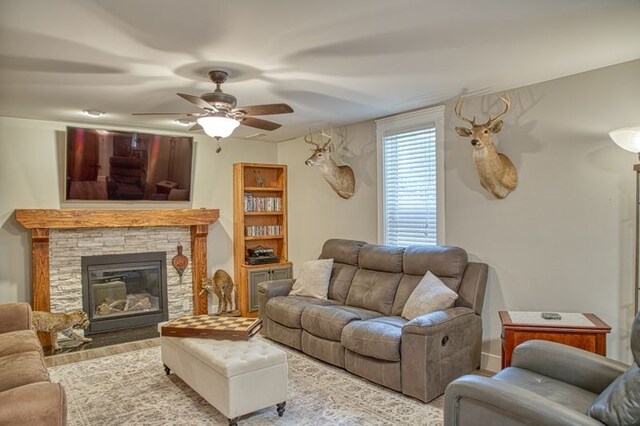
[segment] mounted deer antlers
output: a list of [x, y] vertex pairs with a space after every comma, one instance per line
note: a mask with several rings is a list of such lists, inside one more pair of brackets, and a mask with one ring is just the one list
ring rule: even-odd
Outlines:
[[314, 146], [312, 155], [305, 161], [306, 165], [320, 167], [321, 174], [335, 192], [342, 198], [348, 199], [353, 196], [355, 187], [355, 179], [353, 171], [348, 165], [338, 166], [331, 157], [331, 153], [335, 150], [332, 141], [333, 132], [331, 128], [330, 134], [326, 134], [323, 129], [319, 135], [320, 139], [325, 138], [327, 139], [325, 143], [321, 145], [313, 141], [313, 138], [310, 130], [304, 138], [305, 142]]
[[489, 116], [488, 121], [483, 124], [475, 124], [475, 116], [470, 120], [462, 115], [463, 98], [459, 98], [454, 109], [456, 116], [463, 121], [469, 123], [472, 128], [456, 127], [456, 131], [460, 136], [472, 138], [470, 143], [474, 146], [473, 156], [474, 164], [482, 186], [484, 188], [498, 198], [503, 199], [517, 186], [517, 175], [514, 165], [506, 155], [498, 152], [492, 141], [492, 135], [497, 133], [502, 129], [503, 123], [501, 119], [508, 111], [510, 107], [510, 98], [506, 95], [499, 98], [506, 105], [503, 112], [494, 117]]

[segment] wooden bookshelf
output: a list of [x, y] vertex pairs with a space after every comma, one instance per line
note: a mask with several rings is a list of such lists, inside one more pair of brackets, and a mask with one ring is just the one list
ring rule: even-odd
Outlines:
[[[287, 165], [248, 163], [235, 163], [234, 168], [234, 258], [235, 280], [238, 296], [238, 308], [244, 316], [258, 316], [255, 285], [264, 280], [291, 277], [291, 264], [288, 260], [287, 239]], [[259, 247], [272, 248], [279, 259], [278, 263], [259, 265], [248, 265], [245, 258], [248, 254], [248, 249]], [[257, 228], [261, 233], [257, 235], [248, 234], [248, 226], [255, 233]], [[245, 196], [251, 197], [247, 207], [245, 201]]]

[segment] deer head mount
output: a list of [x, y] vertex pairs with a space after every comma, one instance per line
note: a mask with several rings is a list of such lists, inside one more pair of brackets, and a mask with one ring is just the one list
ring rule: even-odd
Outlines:
[[323, 130], [319, 133], [318, 138], [319, 142], [313, 141], [313, 135], [310, 130], [304, 138], [305, 142], [314, 146], [312, 155], [305, 161], [306, 165], [319, 167], [322, 175], [336, 193], [341, 197], [345, 199], [349, 199], [353, 196], [355, 187], [355, 178], [353, 170], [348, 165], [338, 166], [331, 157], [334, 150], [334, 145], [332, 142], [332, 128], [328, 134]]
[[470, 124], [472, 128], [456, 127], [456, 132], [462, 137], [471, 137], [471, 143], [473, 147], [473, 161], [482, 186], [496, 197], [502, 199], [515, 189], [517, 182], [516, 170], [510, 159], [505, 154], [498, 153], [491, 137], [502, 129], [503, 123], [501, 119], [508, 111], [510, 107], [510, 98], [506, 95], [499, 98], [505, 105], [504, 111], [495, 117], [489, 116], [488, 121], [482, 124], [476, 124], [475, 115], [471, 121], [462, 115], [463, 98], [458, 99], [455, 108], [455, 113], [458, 118]]

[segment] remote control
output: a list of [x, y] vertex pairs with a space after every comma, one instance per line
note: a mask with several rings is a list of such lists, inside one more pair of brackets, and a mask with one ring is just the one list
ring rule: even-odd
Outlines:
[[541, 317], [546, 320], [559, 320], [562, 318], [560, 314], [556, 313], [541, 313]]

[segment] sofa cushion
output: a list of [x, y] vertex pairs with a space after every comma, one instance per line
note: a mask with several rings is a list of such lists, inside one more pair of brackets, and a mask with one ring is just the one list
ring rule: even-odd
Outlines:
[[398, 317], [391, 317], [385, 316], [362, 321], [355, 321], [348, 324], [343, 328], [341, 340], [344, 347], [355, 353], [372, 358], [390, 361], [400, 361], [400, 345], [402, 333], [402, 327], [408, 322], [404, 318]]
[[592, 417], [606, 424], [613, 425], [636, 425], [640, 424], [640, 368], [636, 365], [632, 365], [626, 372], [611, 383], [596, 399], [586, 413]]
[[343, 304], [345, 303], [354, 276], [358, 269], [356, 266], [339, 263], [334, 262], [329, 284], [328, 293], [328, 298]]
[[317, 260], [307, 261], [303, 263], [301, 270], [289, 294], [291, 295], [306, 296], [321, 299], [327, 299], [328, 288], [333, 266], [333, 259], [321, 259]]
[[572, 409], [581, 413], [585, 413], [597, 395], [593, 393], [573, 385], [524, 369], [516, 367], [509, 367], [494, 375], [493, 379], [505, 381], [518, 387], [526, 389], [537, 394], [566, 407]]
[[[384, 361], [360, 355], [349, 350], [345, 350], [344, 359], [344, 366], [346, 370], [370, 381], [392, 389], [401, 392], [402, 388], [401, 362], [394, 362]], [[406, 421], [400, 413], [397, 424], [406, 424]], [[383, 410], [388, 408], [382, 405], [378, 408]], [[424, 424], [429, 424], [426, 420]]]
[[12, 354], [23, 352], [35, 351], [42, 354], [42, 348], [35, 332], [31, 330], [21, 330], [0, 334], [0, 357]]
[[358, 307], [379, 312], [385, 315], [390, 315], [398, 286], [403, 273], [383, 272], [365, 269], [360, 269], [356, 273], [352, 281], [351, 286], [346, 301], [346, 305]]
[[301, 316], [303, 311], [307, 306], [316, 305], [320, 305], [324, 306], [328, 305], [337, 304], [337, 302], [326, 299], [318, 299], [301, 296], [279, 296], [269, 300], [266, 305], [266, 314], [271, 320], [290, 328], [301, 328]]
[[461, 248], [449, 246], [410, 246], [405, 249], [403, 260], [403, 268], [404, 274], [398, 288], [391, 315], [401, 315], [404, 305], [415, 288], [429, 270], [457, 294], [468, 262], [467, 252]]
[[[413, 245], [406, 248], [404, 252], [403, 263], [403, 269], [406, 274], [424, 276], [429, 271], [439, 277], [451, 277], [460, 278], [464, 273], [468, 261], [468, 257], [466, 251], [458, 247], [448, 246], [431, 246], [423, 245], [417, 246]], [[455, 291], [458, 288], [451, 288]]]
[[403, 273], [403, 256], [405, 248], [401, 247], [368, 244], [361, 248], [358, 258], [358, 266], [362, 269], [367, 269], [371, 270], [395, 273]]
[[402, 317], [410, 320], [429, 313], [452, 308], [458, 295], [443, 283], [440, 279], [430, 272], [427, 272], [408, 299], [402, 311]]
[[319, 306], [309, 305], [303, 310], [301, 322], [304, 330], [315, 336], [334, 341], [341, 341], [342, 330], [346, 325], [352, 321], [374, 318], [381, 315], [379, 313], [353, 307], [340, 305], [336, 306]]
[[266, 317], [263, 321], [263, 325], [262, 332], [269, 338], [276, 341], [299, 350], [302, 350], [301, 343], [301, 335], [303, 330], [300, 328], [290, 328], [276, 322]]
[[0, 357], [0, 392], [30, 383], [41, 382], [45, 382], [49, 380], [49, 376], [40, 351], [31, 351], [27, 352], [16, 353]]
[[362, 241], [338, 239], [331, 239], [326, 241], [321, 252], [320, 259], [326, 259], [333, 258], [334, 262], [328, 289], [328, 298], [337, 301], [342, 304], [345, 303], [353, 277], [358, 268], [358, 256], [361, 248], [367, 243]]
[[362, 241], [339, 239], [329, 239], [324, 243], [320, 257], [320, 259], [326, 259], [333, 258], [335, 263], [340, 263], [354, 266], [358, 266], [358, 256], [361, 248], [368, 243]]

